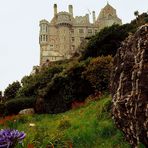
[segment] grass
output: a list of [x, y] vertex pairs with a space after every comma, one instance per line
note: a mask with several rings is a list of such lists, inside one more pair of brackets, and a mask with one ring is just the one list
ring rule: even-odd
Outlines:
[[[16, 117], [15, 122], [12, 121], [8, 122], [6, 126], [12, 128], [16, 128], [21, 131], [24, 131], [27, 135], [24, 141], [24, 147], [27, 147], [28, 144], [33, 144], [37, 148], [46, 148], [47, 145], [52, 148], [54, 145], [54, 148], [126, 148], [131, 147], [125, 141], [121, 132], [116, 129], [109, 112], [110, 110], [110, 104], [111, 100], [109, 97], [105, 97], [99, 100], [89, 103], [83, 107], [69, 111], [68, 112], [56, 115], [35, 115]], [[29, 126], [30, 123], [34, 123], [36, 126]], [[4, 125], [0, 125], [1, 128], [5, 128]]]

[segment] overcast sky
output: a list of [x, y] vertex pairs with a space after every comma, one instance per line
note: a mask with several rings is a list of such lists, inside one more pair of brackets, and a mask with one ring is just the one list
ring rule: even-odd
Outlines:
[[[53, 16], [53, 3], [57, 3], [58, 7], [58, 11], [68, 11], [68, 5], [72, 3], [74, 11], [74, 16], [79, 16], [84, 15], [90, 11], [96, 11], [97, 17], [102, 7], [103, 8], [107, 2], [106, 0], [92, 0], [88, 1], [84, 0], [0, 0], [0, 90], [4, 90], [8, 85], [14, 81], [19, 80], [19, 82], [24, 75], [29, 75], [34, 65], [39, 65], [39, 57], [40, 53], [38, 40], [39, 32], [39, 21], [42, 19], [52, 20], [51, 19]], [[134, 11], [138, 10], [140, 13], [148, 11], [148, 0], [107, 0], [117, 11], [118, 16], [122, 19], [123, 23], [130, 22], [134, 17]]]

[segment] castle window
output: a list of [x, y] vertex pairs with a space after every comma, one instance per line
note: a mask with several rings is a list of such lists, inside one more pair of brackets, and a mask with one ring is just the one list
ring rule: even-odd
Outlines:
[[40, 37], [40, 41], [42, 42], [42, 34]]
[[45, 35], [43, 35], [43, 41], [45, 41]]
[[71, 39], [73, 43], [75, 40], [75, 38], [73, 37]]
[[92, 34], [92, 29], [88, 29], [88, 33], [91, 34]]
[[76, 50], [75, 49], [75, 45], [72, 45], [72, 51]]
[[53, 45], [50, 45], [50, 48], [53, 48]]
[[71, 29], [71, 34], [74, 34], [74, 29]]
[[84, 37], [80, 37], [80, 41], [81, 43], [84, 39]]
[[84, 29], [79, 29], [79, 33], [84, 33]]
[[46, 41], [48, 41], [48, 36], [46, 34]]
[[46, 25], [46, 32], [48, 32], [48, 27]]

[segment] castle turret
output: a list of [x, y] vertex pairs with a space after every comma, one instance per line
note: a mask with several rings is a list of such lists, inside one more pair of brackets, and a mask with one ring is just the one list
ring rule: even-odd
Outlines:
[[54, 4], [54, 16], [56, 16], [57, 12], [57, 4]]
[[46, 57], [44, 55], [44, 53], [47, 47], [48, 43], [48, 29], [49, 25], [48, 27], [48, 21], [44, 20], [41, 20], [40, 23], [40, 34], [39, 38], [40, 48], [40, 64], [42, 65], [46, 60], [45, 61]]
[[95, 11], [92, 12], [93, 22], [94, 24], [96, 20], [95, 12]]
[[40, 45], [47, 44], [48, 42], [48, 21], [44, 20], [41, 20], [40, 23], [40, 35], [39, 39]]
[[69, 12], [73, 17], [73, 6], [71, 5], [69, 5]]

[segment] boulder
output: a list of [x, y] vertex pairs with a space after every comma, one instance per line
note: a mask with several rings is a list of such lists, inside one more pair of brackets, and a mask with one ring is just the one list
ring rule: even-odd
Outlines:
[[19, 112], [20, 115], [28, 115], [36, 113], [35, 112], [33, 108], [27, 108], [29, 109], [24, 109]]
[[148, 146], [148, 24], [141, 26], [134, 35], [130, 35], [122, 44], [122, 45], [118, 50], [116, 55], [114, 59], [114, 63], [111, 81], [111, 89], [112, 95], [113, 107], [112, 114], [113, 112], [113, 117], [118, 128], [122, 130], [127, 140], [132, 146], [133, 147], [137, 147], [140, 142], [144, 144], [147, 148]]

